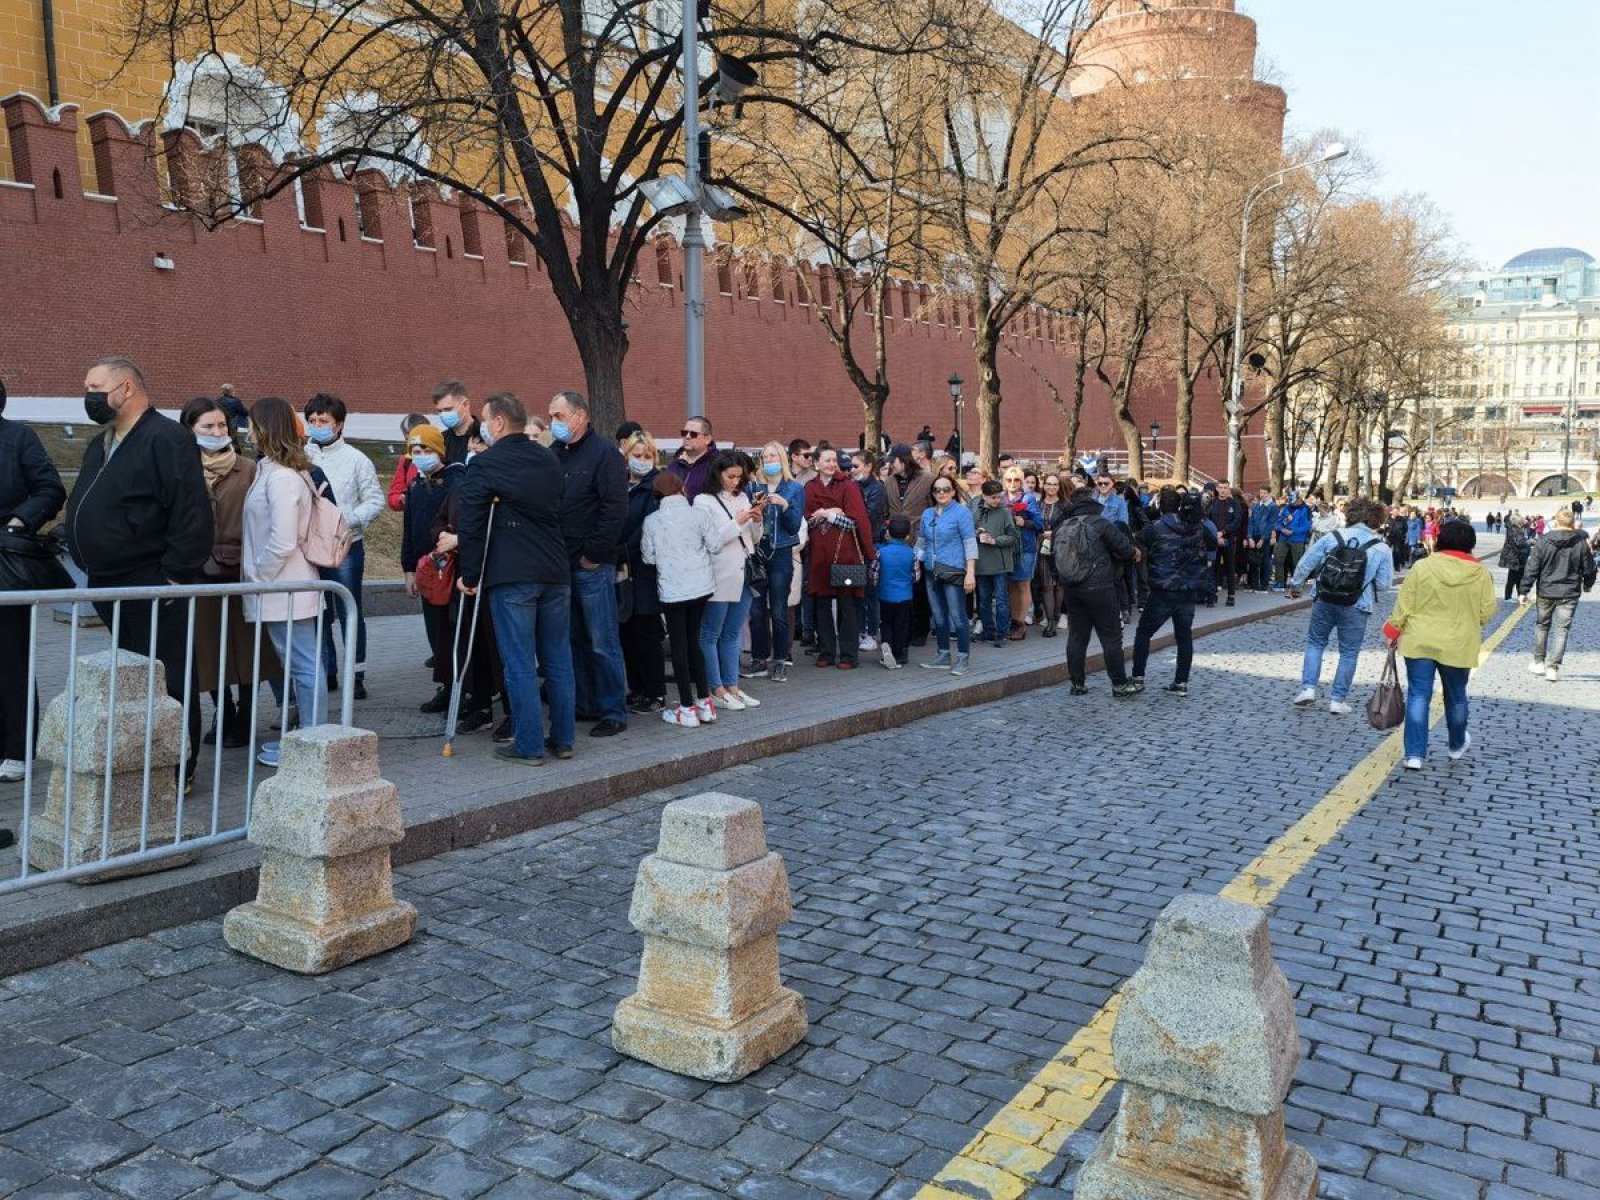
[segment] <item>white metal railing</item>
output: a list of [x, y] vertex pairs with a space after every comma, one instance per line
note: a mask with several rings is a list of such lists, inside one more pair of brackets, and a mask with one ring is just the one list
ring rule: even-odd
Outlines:
[[[20, 862], [6, 875], [10, 850], [0, 852], [0, 894], [53, 881], [124, 872], [244, 837], [248, 832], [257, 772], [259, 712], [255, 701], [264, 682], [276, 696], [283, 732], [290, 730], [290, 708], [298, 701], [309, 725], [328, 719], [320, 709], [324, 623], [328, 596], [354, 613], [354, 597], [341, 583], [321, 580], [271, 584], [243, 583], [0, 592], [0, 607], [28, 609], [26, 731], [20, 812], [16, 814], [0, 789], [0, 825], [15, 828]], [[282, 680], [262, 678], [262, 631], [281, 622], [249, 621], [253, 645], [249, 681], [250, 728], [242, 759], [227, 760], [221, 702], [237, 663], [230, 663], [230, 608], [250, 597], [284, 596], [291, 614], [295, 594], [317, 593], [316, 618], [285, 619]], [[197, 602], [219, 600], [214, 757], [210, 769], [209, 813], [197, 813], [188, 796], [200, 779], [189, 775], [191, 761], [199, 762], [190, 727], [204, 681], [195, 676]], [[159, 735], [157, 713], [171, 686], [157, 687], [171, 661], [158, 673], [162, 621], [183, 621], [182, 687], [172, 815], [164, 813], [164, 786], [153, 772], [175, 769], [153, 765]], [[108, 649], [108, 692], [103, 703], [104, 730], [79, 730], [80, 652]], [[59, 734], [60, 750], [41, 804], [36, 794], [41, 729], [39, 687], [45, 668], [54, 666], [63, 686], [47, 723], [52, 745]], [[295, 696], [292, 667], [295, 625], [315, 622], [314, 696]], [[131, 668], [143, 667], [143, 723], [118, 721], [118, 682]], [[357, 621], [343, 621], [344, 660], [353, 671], [341, 695], [341, 723], [352, 724]], [[105, 753], [94, 795], [82, 796], [75, 759], [85, 745]], [[127, 606], [148, 605], [149, 641], [140, 647], [122, 646]], [[64, 665], [52, 662], [45, 636], [57, 605], [68, 616]], [[137, 839], [125, 828], [122, 848], [114, 843], [114, 801], [124, 819], [130, 813], [129, 790], [137, 775]], [[40, 866], [40, 824], [60, 829], [59, 863]], [[87, 607], [103, 616], [105, 636], [81, 629], [80, 610]], [[98, 837], [73, 835], [88, 830], [83, 805], [98, 803]], [[130, 725], [141, 734], [136, 758], [126, 748]]]

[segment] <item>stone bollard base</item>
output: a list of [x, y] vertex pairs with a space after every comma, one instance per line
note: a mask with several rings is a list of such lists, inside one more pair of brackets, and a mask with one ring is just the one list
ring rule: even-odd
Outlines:
[[418, 914], [411, 904], [396, 900], [385, 909], [364, 913], [330, 925], [312, 925], [286, 917], [253, 901], [231, 910], [224, 919], [224, 939], [232, 949], [287, 970], [303, 974], [322, 974], [403, 945], [413, 937]]
[[677, 1074], [719, 1083], [733, 1082], [745, 1077], [789, 1050], [805, 1036], [808, 1026], [804, 998], [792, 989], [782, 988], [763, 1008], [739, 1021], [721, 1023], [654, 1008], [635, 995], [622, 1000], [614, 1014], [613, 1045], [621, 1053]]

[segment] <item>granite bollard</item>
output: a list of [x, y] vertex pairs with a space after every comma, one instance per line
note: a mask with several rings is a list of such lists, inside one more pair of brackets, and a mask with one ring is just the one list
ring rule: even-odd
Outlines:
[[[178, 815], [176, 770], [182, 756], [182, 705], [167, 695], [163, 663], [126, 650], [106, 650], [78, 658], [69, 728], [69, 696], [64, 692], [51, 701], [42, 720], [37, 752], [39, 759], [52, 764], [44, 808], [32, 822], [29, 861], [35, 869], [50, 870], [124, 856], [173, 843]], [[79, 881], [96, 882], [168, 869], [192, 862], [197, 854], [179, 852], [151, 860], [108, 867]], [[71, 751], [71, 813], [66, 812], [69, 738]], [[202, 832], [199, 821], [189, 816], [184, 825], [192, 837]], [[148, 817], [145, 813], [145, 777], [148, 764]], [[108, 750], [110, 770], [109, 797], [107, 793]]]
[[1118, 1114], [1079, 1174], [1075, 1194], [1081, 1200], [1308, 1200], [1316, 1196], [1318, 1172], [1309, 1152], [1286, 1142], [1282, 1106], [1300, 1056], [1293, 1001], [1285, 978], [1273, 960], [1267, 923], [1262, 911], [1213, 896], [1184, 895], [1171, 902], [1158, 919], [1144, 963], [1127, 985], [1112, 1037], [1115, 1068], [1125, 1082]]
[[264, 849], [257, 899], [229, 911], [224, 922], [224, 939], [233, 950], [302, 974], [321, 974], [404, 944], [413, 936], [418, 913], [410, 904], [393, 898], [389, 847], [401, 840], [404, 831], [397, 788], [379, 775], [377, 735], [366, 730], [322, 724], [291, 733], [282, 740], [279, 773], [259, 786], [253, 805], [249, 840]]
[[618, 1051], [675, 1073], [715, 1082], [731, 1082], [744, 1077], [793, 1047], [807, 1032], [805, 998], [780, 983], [777, 932], [792, 914], [783, 858], [767, 849], [761, 810], [755, 802], [721, 794], [707, 793], [669, 803], [663, 810], [658, 848], [638, 869], [629, 920], [645, 936], [638, 991], [618, 1004], [613, 1023], [613, 1044]]

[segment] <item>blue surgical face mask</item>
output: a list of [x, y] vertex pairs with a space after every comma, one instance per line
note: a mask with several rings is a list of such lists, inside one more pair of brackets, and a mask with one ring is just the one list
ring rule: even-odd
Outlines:
[[638, 476], [643, 476], [649, 473], [655, 466], [653, 460], [634, 457], [628, 459], [631, 472]]
[[214, 453], [223, 451], [233, 446], [233, 440], [226, 436], [208, 436], [196, 435], [196, 441], [203, 451]]
[[447, 431], [452, 431], [457, 428], [461, 421], [460, 413], [452, 409], [439, 414], [439, 422], [443, 429]]
[[440, 456], [431, 452], [411, 456], [411, 461], [418, 471], [425, 475], [430, 474], [440, 466], [441, 462]]
[[572, 430], [568, 423], [561, 421], [553, 421], [550, 427], [551, 436], [556, 440], [565, 443], [569, 441], [572, 435]]
[[781, 476], [782, 468], [780, 463], [763, 463], [762, 469], [764, 474], [770, 478], [777, 478]]
[[340, 435], [335, 428], [311, 425], [307, 428], [307, 434], [310, 440], [319, 445], [328, 445]]
[[480, 421], [479, 426], [479, 440], [483, 443], [486, 448], [493, 444], [494, 438], [486, 421]]

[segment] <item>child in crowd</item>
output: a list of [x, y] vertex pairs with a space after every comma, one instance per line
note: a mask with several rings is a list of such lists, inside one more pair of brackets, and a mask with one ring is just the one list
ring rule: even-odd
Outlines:
[[888, 521], [888, 541], [880, 548], [878, 591], [881, 626], [881, 660], [884, 667], [892, 670], [902, 668], [908, 660], [913, 584], [913, 567], [915, 554], [910, 544], [910, 522], [905, 515], [895, 515]]

